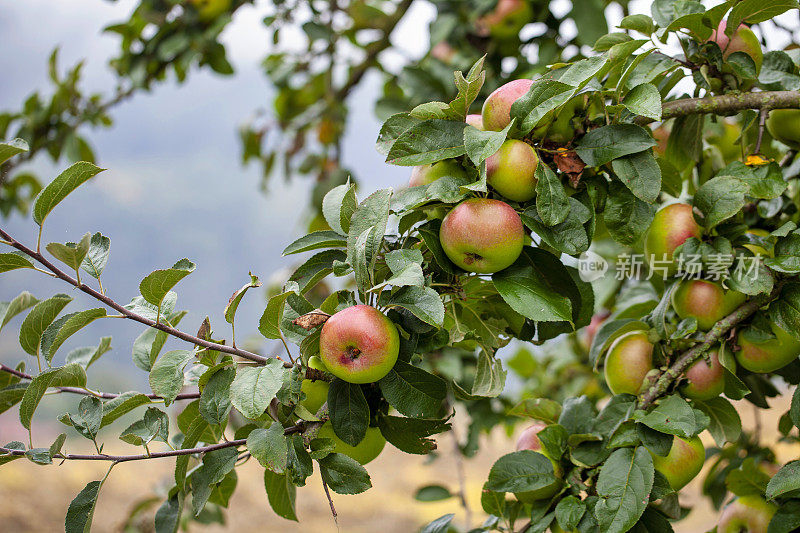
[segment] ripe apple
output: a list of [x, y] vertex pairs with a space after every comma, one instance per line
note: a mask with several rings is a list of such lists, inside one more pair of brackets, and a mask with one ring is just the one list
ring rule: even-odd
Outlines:
[[653, 147], [655, 154], [659, 156], [664, 156], [666, 153], [667, 146], [670, 133], [668, 129], [664, 125], [660, 125], [651, 131], [654, 138], [657, 142], [656, 146]]
[[724, 289], [720, 283], [702, 280], [692, 280], [688, 279], [680, 282], [677, 288], [672, 293], [671, 302], [678, 316], [682, 319], [692, 317], [696, 318], [699, 330], [708, 331], [720, 320], [731, 313], [746, 300], [746, 296], [738, 291]]
[[747, 370], [757, 373], [768, 373], [782, 368], [800, 356], [800, 342], [787, 332], [774, 323], [769, 322], [770, 329], [776, 337], [766, 340], [754, 329], [745, 329], [740, 331], [737, 337], [737, 343], [741, 349], [734, 353], [738, 363]]
[[651, 453], [655, 469], [665, 476], [672, 488], [677, 491], [690, 482], [702, 469], [705, 459], [705, 451], [702, 443], [698, 436], [685, 439], [674, 435], [670, 452], [665, 456], [659, 456]]
[[656, 213], [652, 222], [646, 233], [644, 240], [644, 246], [645, 258], [652, 267], [666, 267], [667, 274], [671, 275], [675, 273], [677, 268], [673, 261], [673, 254], [676, 248], [692, 237], [700, 238], [702, 234], [702, 229], [694, 219], [691, 205], [680, 203], [676, 203], [664, 207]]
[[508, 39], [519, 35], [519, 31], [532, 19], [532, 12], [527, 0], [498, 0], [495, 10], [481, 18], [478, 22], [479, 29], [484, 32], [488, 30], [488, 33], [493, 37], [499, 39]]
[[539, 160], [536, 150], [525, 142], [518, 140], [508, 140], [503, 143], [498, 151], [486, 160], [487, 182], [491, 186], [504, 197], [514, 201], [521, 202], [531, 200], [536, 194], [537, 179], [535, 173]]
[[728, 37], [725, 33], [728, 23], [724, 20], [719, 23], [718, 29], [713, 32], [710, 40], [716, 42], [722, 51], [724, 59], [728, 59], [729, 56], [735, 52], [743, 52], [749, 55], [753, 60], [756, 66], [756, 72], [759, 73], [763, 60], [763, 53], [759, 42], [753, 31], [742, 23], [732, 37]]
[[483, 123], [483, 119], [481, 114], [470, 114], [466, 116], [466, 123], [478, 129], [483, 131], [484, 129]]
[[518, 214], [507, 204], [499, 200], [479, 198], [473, 198], [459, 204], [445, 216], [440, 229], [440, 241], [447, 256], [457, 265], [467, 271], [478, 273], [493, 273], [504, 269], [514, 263], [521, 253], [525, 234], [522, 222]]
[[[307, 410], [313, 414], [317, 413], [320, 408], [327, 400], [329, 386], [328, 382], [321, 380], [312, 381], [308, 379], [303, 379], [301, 386], [301, 390], [305, 395], [305, 399], [300, 402]], [[321, 359], [316, 356], [311, 356], [308, 361], [308, 367], [318, 370], [328, 371]]]
[[764, 500], [761, 496], [755, 495], [740, 496], [724, 508], [721, 514], [717, 529], [717, 533], [738, 533], [742, 532], [753, 533], [767, 533], [770, 521], [777, 510], [777, 506]]
[[501, 131], [511, 122], [510, 111], [512, 104], [518, 99], [527, 93], [531, 86], [533, 81], [529, 79], [517, 79], [509, 82], [503, 85], [490, 94], [485, 101], [482, 110], [482, 116], [484, 128], [490, 131]]
[[334, 443], [333, 453], [341, 453], [350, 457], [363, 465], [367, 464], [376, 458], [382, 451], [386, 443], [385, 439], [382, 435], [377, 427], [369, 427], [362, 441], [355, 446], [351, 446], [337, 437], [330, 422], [326, 422], [319, 430], [317, 437], [331, 439]]
[[231, 0], [189, 0], [194, 6], [198, 13], [200, 20], [205, 21], [211, 21], [223, 13], [229, 10], [231, 6]]
[[[563, 475], [563, 470], [559, 462], [554, 460], [548, 456], [542, 448], [537, 434], [548, 425], [541, 422], [535, 422], [521, 433], [517, 441], [516, 451], [527, 450], [531, 450], [540, 453], [546, 457], [551, 461], [556, 477], [561, 478]], [[548, 499], [554, 496], [560, 489], [562, 485], [562, 481], [558, 480], [548, 486], [530, 491], [515, 493], [516, 498], [523, 503], [532, 503], [538, 500]]]
[[435, 163], [413, 167], [409, 183], [409, 187], [414, 187], [429, 184], [445, 176], [451, 176], [459, 178], [466, 177], [468, 172], [455, 160], [444, 160]]
[[719, 360], [719, 353], [720, 347], [707, 353], [712, 364], [707, 363], [704, 357], [699, 358], [687, 368], [684, 374], [688, 382], [681, 389], [684, 396], [688, 398], [703, 401], [712, 399], [721, 395], [724, 390], [725, 381], [724, 368]]
[[323, 363], [330, 373], [347, 382], [360, 384], [376, 382], [388, 374], [397, 360], [399, 352], [399, 334], [395, 325], [384, 315], [373, 307], [365, 305], [356, 305], [342, 310], [330, 317], [323, 325], [320, 336], [320, 355]]
[[800, 109], [777, 109], [770, 111], [768, 119], [766, 123], [767, 128], [772, 137], [793, 149], [800, 149]]
[[654, 346], [648, 339], [648, 334], [644, 331], [632, 331], [622, 335], [614, 341], [609, 348], [605, 361], [605, 367], [604, 371], [606, 382], [613, 394], [638, 394], [646, 375], [654, 368], [652, 355]]

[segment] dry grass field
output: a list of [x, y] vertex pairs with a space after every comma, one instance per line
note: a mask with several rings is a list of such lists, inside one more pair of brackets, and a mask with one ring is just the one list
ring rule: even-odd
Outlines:
[[[449, 434], [439, 438], [441, 457], [430, 463], [424, 457], [410, 456], [389, 448], [368, 467], [374, 487], [364, 494], [356, 496], [333, 495], [338, 514], [338, 530], [332, 519], [318, 475], [311, 477], [307, 486], [298, 490], [298, 512], [300, 523], [287, 522], [273, 514], [267, 502], [262, 480], [262, 468], [255, 462], [248, 463], [239, 471], [239, 486], [233, 498], [225, 526], [192, 526], [192, 532], [299, 532], [396, 533], [417, 531], [422, 524], [447, 512], [457, 512], [457, 523], [464, 524], [464, 514], [455, 499], [434, 503], [423, 503], [413, 500], [413, 492], [422, 485], [436, 483], [457, 489], [456, 463], [449, 451], [453, 444]], [[0, 467], [0, 530], [12, 532], [47, 532], [63, 530], [63, 519], [70, 501], [88, 481], [101, 478], [105, 470], [102, 464], [69, 462], [59, 466], [41, 467], [22, 459]], [[171, 480], [173, 460], [118, 464], [102, 491], [94, 521], [94, 532], [119, 532], [132, 506], [141, 499], [153, 494], [154, 488], [167, 487]], [[512, 448], [514, 442], [498, 432], [487, 438], [478, 456], [465, 462], [467, 495], [473, 513], [472, 522], [476, 526], [483, 519], [479, 503], [481, 485], [495, 459]], [[716, 523], [716, 514], [698, 494], [698, 483], [693, 483], [686, 492], [684, 502], [695, 506], [688, 519], [675, 525], [676, 532], [695, 533], [709, 530]], [[788, 401], [773, 401], [773, 408], [763, 414], [763, 439], [777, 440], [777, 420], [788, 406]], [[0, 416], [0, 431], [4, 441], [20, 437], [12, 412]], [[781, 445], [777, 450], [782, 461], [800, 457], [800, 447]], [[748, 405], [741, 405], [745, 426], [752, 427], [752, 411]], [[107, 451], [111, 453], [125, 448], [107, 437]], [[141, 531], [151, 531], [152, 514], [140, 523]], [[45, 440], [44, 429], [37, 434]]]

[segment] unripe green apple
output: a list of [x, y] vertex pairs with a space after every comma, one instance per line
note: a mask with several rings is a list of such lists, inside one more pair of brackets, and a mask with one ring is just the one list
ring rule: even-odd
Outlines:
[[189, 0], [194, 6], [198, 13], [200, 19], [204, 21], [209, 21], [214, 19], [223, 13], [229, 10], [231, 5], [231, 0]]
[[567, 144], [575, 138], [576, 133], [573, 124], [573, 119], [577, 113], [582, 113], [585, 109], [585, 99], [582, 94], [573, 98], [557, 111], [550, 111], [541, 119], [532, 133], [532, 138], [537, 139], [545, 139], [557, 144]]
[[755, 373], [768, 373], [782, 368], [800, 356], [800, 343], [794, 337], [774, 323], [770, 322], [770, 327], [775, 337], [764, 341], [755, 330], [749, 329], [741, 330], [737, 337], [737, 343], [741, 349], [735, 353], [738, 364], [748, 370]]
[[776, 109], [770, 111], [768, 119], [766, 123], [767, 128], [772, 137], [793, 149], [800, 149], [800, 109]]
[[366, 432], [364, 439], [354, 447], [337, 438], [330, 422], [326, 422], [318, 431], [317, 438], [327, 438], [333, 440], [334, 444], [333, 452], [347, 455], [361, 464], [364, 465], [375, 459], [382, 451], [386, 443], [385, 439], [380, 432], [379, 428], [375, 427], [369, 427]]
[[665, 476], [672, 488], [677, 491], [690, 482], [702, 469], [705, 459], [705, 451], [702, 443], [698, 436], [685, 439], [674, 435], [672, 445], [669, 452], [666, 456], [661, 456], [651, 453], [655, 469]]
[[738, 291], [724, 289], [720, 283], [703, 280], [694, 280], [689, 279], [679, 282], [678, 287], [673, 292], [671, 298], [672, 304], [678, 316], [682, 319], [693, 317], [697, 320], [698, 329], [708, 331], [720, 320], [731, 313], [746, 300], [746, 296]]
[[653, 351], [654, 345], [649, 341], [647, 331], [632, 331], [622, 335], [614, 341], [609, 348], [605, 361], [605, 367], [604, 371], [606, 382], [613, 394], [638, 394], [646, 376], [653, 368]]
[[763, 53], [759, 42], [753, 31], [742, 23], [732, 37], [728, 37], [725, 33], [728, 23], [724, 20], [719, 23], [718, 29], [713, 32], [710, 40], [716, 42], [722, 51], [724, 60], [735, 52], [743, 52], [749, 55], [753, 60], [756, 66], [756, 72], [759, 73], [763, 60]]
[[719, 133], [708, 136], [708, 142], [718, 148], [726, 164], [738, 160], [742, 159], [742, 148], [737, 142], [741, 134], [741, 127], [737, 124], [722, 120], [721, 123], [721, 128]]
[[[329, 386], [328, 382], [321, 380], [313, 381], [309, 379], [303, 379], [301, 386], [301, 391], [305, 394], [305, 398], [301, 403], [307, 410], [313, 414], [317, 413], [320, 408], [327, 400]], [[316, 356], [311, 356], [308, 361], [308, 367], [322, 371], [328, 371], [321, 359]]]
[[664, 207], [657, 212], [645, 236], [644, 245], [645, 259], [654, 267], [666, 267], [667, 274], [674, 274], [677, 268], [673, 260], [673, 255], [676, 248], [692, 237], [700, 238], [702, 234], [702, 229], [694, 219], [691, 205], [680, 203], [676, 203]]
[[482, 110], [483, 125], [486, 130], [493, 131], [502, 131], [511, 121], [510, 110], [513, 103], [518, 99], [526, 94], [532, 85], [533, 81], [529, 79], [517, 79], [509, 82], [503, 85], [490, 94], [485, 101]]
[[477, 273], [493, 273], [504, 269], [513, 264], [522, 252], [525, 232], [519, 215], [507, 204], [499, 200], [479, 198], [473, 198], [459, 204], [445, 216], [440, 229], [440, 241], [447, 256], [457, 265], [465, 270]]
[[[764, 257], [772, 257], [772, 253], [766, 249], [762, 246], [755, 244], [744, 244], [743, 246], [749, 250], [755, 255], [760, 255]], [[769, 231], [759, 228], [751, 228], [746, 231], [747, 234], [749, 234], [760, 237], [769, 237], [770, 233]]]
[[518, 36], [519, 32], [532, 18], [532, 12], [527, 0], [498, 0], [495, 10], [480, 19], [477, 23], [481, 29], [485, 28], [491, 36], [497, 39], [507, 39]]
[[537, 180], [535, 173], [539, 160], [535, 149], [525, 142], [518, 140], [508, 140], [503, 143], [498, 151], [486, 160], [487, 183], [503, 196], [513, 201], [522, 202], [530, 200], [536, 195]]
[[[563, 477], [563, 470], [559, 462], [555, 461], [546, 454], [542, 448], [538, 437], [538, 433], [548, 426], [544, 423], [536, 422], [524, 430], [520, 435], [517, 441], [516, 451], [527, 450], [531, 450], [540, 453], [549, 459], [553, 466], [555, 476], [559, 478]], [[562, 482], [559, 480], [545, 487], [529, 491], [515, 493], [516, 498], [523, 503], [532, 503], [538, 500], [548, 499], [554, 496], [561, 488]]]
[[376, 382], [388, 374], [397, 360], [399, 352], [399, 334], [395, 325], [384, 315], [373, 307], [365, 305], [356, 305], [342, 310], [330, 317], [323, 325], [320, 336], [320, 356], [323, 363], [330, 373], [346, 382], [360, 384]]
[[688, 398], [703, 401], [712, 399], [718, 397], [724, 392], [725, 380], [724, 368], [719, 360], [719, 347], [707, 353], [711, 362], [710, 366], [706, 361], [705, 357], [701, 357], [689, 366], [686, 370], [684, 374], [688, 382], [683, 386], [681, 390], [684, 396]]
[[466, 123], [478, 129], [483, 131], [484, 129], [483, 123], [483, 119], [481, 114], [470, 114], [466, 116]]
[[717, 527], [717, 533], [767, 533], [770, 522], [778, 507], [766, 501], [761, 496], [755, 495], [740, 496], [724, 508], [720, 516], [720, 520]]
[[445, 176], [451, 176], [459, 178], [466, 177], [468, 172], [456, 161], [448, 159], [434, 163], [414, 167], [409, 181], [409, 187], [414, 187], [429, 184]]

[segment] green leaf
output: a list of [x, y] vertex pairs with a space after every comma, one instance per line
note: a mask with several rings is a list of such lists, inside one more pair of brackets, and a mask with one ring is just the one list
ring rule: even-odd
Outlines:
[[139, 286], [140, 291], [145, 300], [153, 305], [160, 306], [165, 297], [177, 283], [189, 274], [195, 270], [195, 264], [187, 259], [181, 259], [168, 269], [157, 270], [146, 276], [141, 282]]
[[287, 460], [287, 440], [285, 435], [283, 426], [279, 423], [273, 422], [268, 429], [258, 428], [250, 432], [247, 438], [246, 445], [252, 456], [264, 467], [277, 474], [282, 474], [286, 470]]
[[540, 420], [547, 423], [556, 423], [561, 413], [561, 405], [557, 402], [544, 398], [525, 398], [507, 413], [512, 416], [518, 416], [532, 418], [536, 420]]
[[262, 286], [257, 276], [253, 276], [251, 272], [251, 281], [238, 290], [234, 292], [224, 310], [225, 321], [233, 325], [236, 312], [243, 297], [250, 288], [256, 288]]
[[75, 189], [100, 172], [104, 170], [88, 162], [77, 162], [64, 171], [54, 180], [45, 187], [37, 196], [34, 201], [32, 211], [34, 221], [41, 226], [46, 218], [52, 210], [58, 204]]
[[400, 134], [391, 147], [385, 161], [391, 164], [405, 166], [415, 166], [433, 163], [445, 159], [457, 157], [466, 154], [466, 148], [464, 144], [464, 131], [467, 123], [438, 119], [424, 121], [412, 126], [407, 130]]
[[270, 505], [277, 515], [289, 520], [298, 521], [295, 508], [296, 488], [286, 475], [275, 474], [268, 469], [264, 473], [264, 483]]
[[151, 403], [150, 399], [142, 393], [130, 391], [121, 394], [115, 398], [107, 401], [103, 404], [103, 410], [101, 424], [101, 428], [110, 424], [122, 416], [132, 411], [140, 406]]
[[335, 379], [329, 385], [327, 400], [331, 424], [336, 435], [346, 443], [352, 446], [356, 446], [363, 440], [369, 424], [370, 410], [360, 385], [348, 383], [340, 379]]
[[38, 303], [38, 301], [30, 292], [24, 291], [9, 302], [0, 302], [0, 330], [14, 317], [23, 311]]
[[69, 352], [66, 356], [65, 360], [66, 364], [75, 363], [79, 364], [85, 368], [87, 368], [95, 362], [103, 355], [112, 349], [111, 344], [112, 337], [102, 337], [97, 347], [85, 347], [77, 348]]
[[20, 253], [2, 253], [0, 256], [0, 273], [2, 273], [21, 268], [34, 268], [34, 266], [26, 256]]
[[186, 350], [174, 350], [165, 353], [155, 362], [150, 373], [149, 380], [152, 391], [164, 399], [165, 406], [169, 406], [180, 392], [184, 385], [184, 369], [194, 358], [193, 352]]
[[34, 356], [38, 354], [42, 336], [44, 332], [66, 305], [72, 301], [71, 297], [65, 294], [57, 294], [51, 298], [37, 303], [23, 321], [20, 327], [20, 332], [19, 339], [21, 347], [29, 354]]
[[17, 138], [10, 141], [0, 142], [0, 165], [15, 155], [29, 150], [28, 144], [22, 139]]
[[432, 502], [445, 500], [453, 497], [453, 494], [444, 486], [432, 484], [434, 485], [428, 485], [421, 487], [415, 492], [414, 497], [415, 500], [423, 502]]
[[601, 166], [617, 158], [646, 150], [654, 146], [656, 142], [648, 131], [640, 126], [629, 124], [613, 124], [592, 130], [583, 137], [578, 143], [575, 150], [581, 159], [589, 166]]
[[653, 485], [654, 469], [652, 458], [645, 448], [640, 446], [636, 448], [622, 448], [615, 450], [603, 464], [597, 483], [597, 491], [601, 499], [597, 502], [594, 511], [602, 530], [608, 533], [622, 533], [629, 530], [638, 520], [648, 504], [648, 496]]
[[536, 187], [537, 196], [536, 199], [536, 206], [538, 214], [544, 224], [548, 226], [554, 226], [565, 221], [570, 211], [570, 203], [560, 179], [556, 175], [545, 163], [541, 162], [536, 167], [535, 175], [538, 181]]
[[776, 17], [789, 10], [798, 8], [798, 4], [797, 0], [743, 0], [734, 7], [728, 17], [728, 22], [731, 26], [730, 30], [726, 29], [726, 33], [730, 35], [743, 21], [752, 24], [766, 21]]
[[618, 181], [612, 181], [609, 185], [609, 192], [604, 213], [604, 221], [613, 239], [621, 244], [628, 245], [635, 245], [647, 231], [656, 213], [656, 206], [637, 198], [628, 188]]
[[476, 367], [475, 376], [470, 394], [473, 397], [479, 397], [492, 398], [500, 395], [504, 389], [507, 373], [502, 367], [502, 363], [500, 359], [491, 355], [485, 350], [481, 350], [478, 356], [478, 362]]
[[733, 443], [738, 441], [742, 430], [742, 423], [737, 411], [729, 401], [721, 397], [718, 397], [704, 402], [696, 401], [697, 407], [707, 415], [711, 421], [708, 429], [718, 446], [722, 448], [725, 443], [729, 442]]
[[85, 271], [98, 280], [107, 264], [110, 252], [110, 238], [105, 236], [98, 232], [91, 236], [89, 249], [80, 266]]
[[[180, 449], [190, 449], [196, 446], [203, 434], [209, 427], [208, 423], [200, 416], [195, 416], [184, 433], [184, 438]], [[190, 455], [183, 455], [176, 458], [175, 477], [176, 484], [179, 490], [183, 491], [185, 485], [186, 477]]]
[[442, 379], [402, 360], [398, 360], [393, 369], [383, 378], [379, 382], [380, 389], [389, 404], [402, 414], [414, 418], [435, 418], [440, 414], [447, 391], [446, 382]]
[[626, 107], [631, 113], [660, 121], [662, 112], [661, 97], [660, 93], [654, 84], [644, 83], [636, 86], [627, 93], [622, 101], [622, 105]]
[[445, 533], [449, 531], [449, 527], [455, 515], [453, 513], [449, 513], [438, 518], [429, 523], [423, 527], [420, 533]]
[[510, 129], [513, 125], [513, 120], [501, 131], [484, 131], [468, 125], [464, 130], [464, 143], [467, 155], [476, 167], [480, 167], [481, 163], [498, 151], [507, 138]]
[[357, 207], [357, 201], [355, 189], [355, 185], [350, 183], [348, 179], [348, 183], [335, 187], [328, 192], [323, 199], [322, 206], [322, 212], [325, 219], [333, 230], [342, 235], [348, 235], [351, 218]]
[[551, 255], [546, 252], [537, 249], [525, 248], [519, 258], [512, 266], [493, 275], [491, 280], [505, 302], [509, 304], [514, 310], [527, 318], [536, 321], [561, 321], [572, 322], [572, 305], [570, 299], [562, 294], [553, 286], [549, 282], [552, 272], [546, 269], [551, 266], [544, 263], [544, 254]]
[[451, 426], [444, 420], [432, 420], [408, 418], [392, 416], [381, 416], [378, 420], [381, 433], [387, 441], [397, 448], [406, 453], [423, 455], [430, 453], [437, 448], [435, 441], [426, 437], [449, 430]]
[[371, 482], [368, 474], [364, 467], [353, 459], [345, 455], [338, 453], [333, 453], [318, 461], [322, 478], [326, 483], [330, 489], [339, 494], [359, 494], [371, 488]]
[[198, 516], [205, 506], [214, 489], [215, 485], [222, 482], [230, 472], [234, 469], [239, 453], [236, 447], [229, 447], [206, 452], [203, 456], [203, 461], [201, 466], [191, 474], [192, 498], [192, 508], [194, 515]]
[[553, 465], [544, 455], [530, 450], [523, 450], [504, 455], [496, 461], [490, 470], [486, 486], [490, 490], [498, 492], [519, 492], [530, 491], [545, 488], [557, 482], [554, 472]]
[[221, 424], [225, 422], [231, 409], [230, 392], [231, 385], [236, 375], [236, 369], [232, 365], [221, 369], [214, 373], [208, 380], [202, 391], [198, 406], [200, 413], [207, 422], [212, 425]]
[[298, 239], [284, 249], [282, 255], [288, 255], [324, 248], [346, 247], [346, 238], [336, 231], [315, 231]]
[[299, 287], [296, 283], [292, 282], [287, 284], [285, 291], [275, 295], [270, 298], [263, 314], [260, 319], [258, 328], [260, 333], [268, 339], [281, 339], [281, 330], [280, 325], [282, 321], [287, 299], [290, 295], [299, 293]]
[[443, 323], [445, 312], [444, 306], [438, 293], [433, 289], [429, 287], [409, 286], [405, 286], [394, 292], [386, 291], [382, 292], [379, 297], [378, 305], [385, 307], [400, 307], [405, 309], [424, 322], [441, 328]]
[[651, 204], [655, 202], [661, 190], [661, 169], [658, 165], [651, 150], [646, 150], [641, 152], [613, 160], [612, 168], [619, 179], [636, 197], [644, 202]]
[[711, 179], [702, 185], [695, 195], [693, 203], [704, 215], [703, 222], [706, 228], [712, 228], [721, 222], [739, 213], [746, 203], [745, 196], [749, 193], [750, 187], [738, 179], [728, 176], [720, 176]]
[[709, 422], [703, 415], [703, 413], [692, 408], [689, 403], [677, 394], [673, 394], [661, 400], [655, 408], [638, 421], [655, 430], [685, 438], [693, 437], [706, 428]]
[[0, 413], [3, 413], [21, 401], [27, 387], [27, 384], [19, 383], [15, 383], [0, 389]]
[[585, 505], [580, 499], [575, 496], [570, 495], [560, 500], [555, 508], [557, 522], [561, 528], [567, 531], [575, 529], [586, 511]]
[[392, 189], [382, 189], [370, 195], [359, 204], [352, 217], [347, 240], [347, 262], [355, 268], [358, 257], [356, 246], [358, 239], [368, 230], [372, 227], [374, 238], [370, 238], [366, 246], [362, 245], [362, 259], [366, 258], [366, 268], [371, 271], [377, 258], [378, 252], [382, 243], [388, 221], [389, 209], [392, 193]]
[[64, 244], [54, 242], [46, 245], [46, 250], [57, 259], [65, 264], [77, 272], [80, 268], [89, 250], [91, 238], [91, 234], [87, 232], [78, 243], [68, 242]]
[[651, 17], [643, 14], [636, 14], [632, 15], [629, 15], [625, 17], [620, 21], [619, 28], [637, 31], [646, 35], [650, 36], [655, 29], [655, 24]]
[[370, 293], [388, 286], [398, 287], [409, 286], [422, 286], [424, 283], [424, 274], [421, 266], [423, 261], [422, 253], [416, 249], [403, 249], [391, 251], [385, 254], [384, 258], [392, 273], [392, 277], [370, 289]]
[[167, 443], [169, 439], [169, 419], [166, 413], [155, 407], [149, 407], [145, 412], [143, 418], [133, 423], [121, 433], [119, 439], [134, 446], [145, 446], [154, 440], [158, 440]]
[[19, 416], [21, 424], [27, 429], [31, 430], [31, 422], [35, 411], [48, 387], [69, 386], [73, 386], [82, 387], [86, 386], [86, 375], [84, 369], [79, 365], [73, 364], [62, 367], [46, 370], [33, 378], [29, 384], [22, 398], [19, 410]]
[[769, 524], [768, 533], [791, 533], [800, 527], [800, 500], [795, 499], [782, 502]]
[[69, 506], [65, 519], [65, 533], [88, 533], [91, 529], [92, 521], [100, 489], [104, 481], [92, 481], [85, 486], [72, 501]]
[[52, 464], [52, 458], [48, 448], [33, 448], [26, 451], [25, 455], [27, 459], [36, 464], [43, 465], [47, 465]]
[[510, 117], [516, 119], [517, 127], [521, 133], [526, 134], [533, 130], [548, 113], [570, 100], [574, 93], [575, 87], [562, 82], [546, 78], [541, 78], [534, 81], [528, 92], [513, 103], [510, 110]]
[[237, 374], [231, 385], [231, 403], [247, 418], [256, 419], [263, 415], [270, 402], [275, 396], [282, 386], [285, 369], [281, 361], [277, 359], [269, 359], [264, 366], [257, 367], [251, 366], [241, 366], [237, 368]]
[[64, 414], [59, 419], [62, 423], [73, 426], [81, 435], [90, 440], [95, 441], [101, 426], [102, 416], [102, 404], [98, 398], [90, 397], [84, 397], [79, 404], [77, 415]]
[[50, 364], [56, 352], [67, 339], [72, 335], [95, 320], [106, 316], [106, 311], [102, 308], [95, 308], [66, 315], [55, 321], [48, 327], [42, 335], [41, 344], [41, 352]]
[[155, 515], [155, 533], [176, 533], [180, 524], [180, 519], [183, 509], [185, 495], [181, 492], [176, 492], [176, 494], [169, 496], [164, 503], [160, 506]]
[[[136, 366], [148, 372], [152, 369], [152, 367], [166, 342], [168, 336], [165, 332], [152, 328], [148, 328], [137, 337], [134, 342], [132, 352], [133, 360]], [[169, 321], [171, 325], [176, 326], [185, 314], [185, 312], [174, 313], [169, 316]]]
[[793, 491], [800, 490], [800, 460], [794, 460], [784, 465], [770, 480], [767, 486], [766, 493], [766, 498], [772, 500]]

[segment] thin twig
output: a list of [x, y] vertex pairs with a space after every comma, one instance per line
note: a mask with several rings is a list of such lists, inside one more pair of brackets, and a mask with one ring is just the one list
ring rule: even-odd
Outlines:
[[759, 112], [758, 134], [756, 143], [754, 151], [755, 154], [759, 154], [761, 149], [762, 142], [764, 130], [766, 125], [766, 121], [769, 113], [769, 109], [765, 108], [761, 108]]
[[338, 528], [337, 512], [336, 512], [333, 501], [328, 488], [327, 484], [323, 478], [322, 483], [326, 497], [327, 497], [332, 515], [334, 521]]

